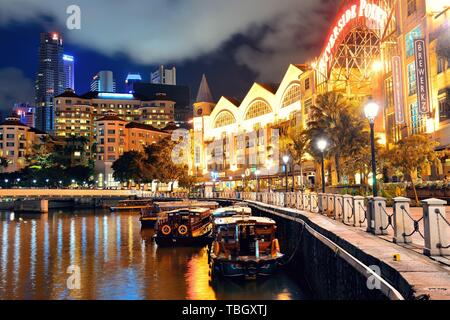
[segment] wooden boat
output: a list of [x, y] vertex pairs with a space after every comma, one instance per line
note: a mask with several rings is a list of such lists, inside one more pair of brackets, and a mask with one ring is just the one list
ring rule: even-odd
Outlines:
[[114, 206], [110, 207], [111, 212], [112, 211], [138, 211], [144, 208], [147, 208], [153, 205], [153, 200], [145, 199], [147, 200], [123, 200], [119, 201], [117, 206]]
[[220, 205], [216, 202], [187, 201], [172, 201], [168, 202], [155, 202], [147, 207], [141, 208], [141, 215], [140, 219], [142, 228], [150, 228], [154, 227], [158, 219], [158, 217], [161, 212], [165, 212], [177, 210], [187, 208], [200, 208], [217, 209]]
[[212, 218], [212, 214], [210, 208], [185, 208], [172, 211], [160, 213], [158, 219], [156, 226], [156, 233], [155, 240], [158, 245], [167, 245], [171, 246], [176, 245], [203, 245], [210, 244], [212, 240], [211, 234], [213, 229]]
[[159, 212], [174, 211], [175, 210], [187, 208], [206, 208], [214, 210], [218, 208], [220, 203], [208, 201], [200, 201], [184, 200], [182, 201], [157, 202], [154, 202], [154, 206], [156, 211]]
[[247, 206], [235, 205], [233, 206], [220, 208], [215, 210], [213, 214], [214, 219], [229, 217], [238, 215], [249, 216], [253, 213], [252, 212], [251, 208]]
[[276, 235], [276, 224], [273, 220], [263, 217], [235, 216], [215, 219], [216, 236], [210, 251], [211, 272], [213, 277], [217, 275], [227, 277], [253, 279], [259, 276], [269, 276], [275, 272], [280, 261], [283, 256], [280, 252], [279, 244]]

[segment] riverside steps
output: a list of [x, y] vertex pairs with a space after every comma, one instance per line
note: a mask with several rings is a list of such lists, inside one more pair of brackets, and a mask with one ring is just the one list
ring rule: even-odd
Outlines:
[[284, 251], [291, 256], [289, 266], [294, 273], [303, 273], [313, 291], [322, 299], [391, 299], [395, 300], [410, 299], [450, 300], [450, 237], [449, 212], [445, 201], [434, 199], [423, 200], [421, 208], [411, 208], [409, 198], [396, 198], [392, 208], [386, 206], [386, 198], [366, 198], [357, 196], [308, 193], [244, 193], [226, 192], [191, 195], [195, 198], [214, 199], [218, 201], [245, 201], [254, 209], [255, 213], [268, 216], [276, 220], [279, 227], [279, 237]]

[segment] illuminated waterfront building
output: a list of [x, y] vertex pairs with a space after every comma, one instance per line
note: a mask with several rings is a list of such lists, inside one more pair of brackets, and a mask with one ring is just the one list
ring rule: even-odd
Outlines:
[[120, 117], [116, 112], [108, 111], [105, 115], [96, 121], [97, 131], [97, 136], [96, 140], [97, 146], [97, 152], [95, 164], [96, 177], [100, 187], [116, 187], [120, 184], [114, 180], [113, 175], [112, 165], [124, 152], [131, 151], [137, 151], [142, 152], [146, 146], [156, 142], [162, 138], [170, 135], [170, 132], [164, 131], [142, 123], [134, 122], [129, 122]]
[[[273, 161], [274, 167], [270, 169], [275, 174], [280, 173], [274, 150], [278, 148], [278, 136], [285, 133], [290, 126], [305, 126], [307, 115], [315, 97], [314, 80], [312, 69], [305, 65], [290, 65], [281, 83], [273, 84], [255, 83], [241, 102], [229, 97], [223, 97], [215, 104], [211, 99], [211, 95], [205, 76], [202, 80], [194, 107], [194, 162], [192, 168], [193, 173], [207, 176], [212, 172], [217, 172], [220, 179], [231, 177], [233, 181], [240, 181], [242, 174], [250, 177], [258, 170], [268, 171], [266, 167], [268, 161]], [[213, 156], [212, 150], [217, 150], [217, 145], [224, 155], [219, 164]], [[313, 168], [305, 169], [305, 181], [307, 176], [314, 176]], [[253, 153], [256, 158], [251, 158]]]
[[[429, 133], [431, 138], [439, 143], [439, 150], [450, 149], [450, 71], [449, 67], [450, 19], [450, 0], [383, 0], [343, 0], [339, 12], [332, 24], [320, 56], [304, 65], [291, 65], [280, 84], [274, 85], [255, 83], [241, 102], [223, 96], [216, 104], [209, 99], [201, 99], [194, 103], [194, 148], [192, 172], [209, 177], [213, 171], [223, 181], [239, 181], [243, 175], [246, 179], [255, 179], [254, 172], [266, 169], [265, 161], [274, 161], [274, 155], [277, 151], [275, 129], [282, 135], [288, 126], [306, 126], [310, 107], [314, 104], [317, 95], [332, 91], [340, 92], [348, 98], [359, 102], [362, 108], [371, 98], [383, 108], [375, 122], [378, 140], [389, 149], [402, 139], [412, 134]], [[444, 159], [428, 177], [423, 174], [423, 178], [436, 179], [450, 175], [450, 159]], [[311, 163], [303, 179], [314, 181], [314, 164]], [[213, 155], [223, 150], [223, 157], [218, 160]], [[333, 183], [337, 183], [336, 173], [332, 172]], [[282, 170], [280, 164], [276, 163], [278, 169], [275, 174]], [[253, 160], [251, 154], [257, 154]]]
[[5, 121], [0, 124], [0, 156], [6, 159], [8, 163], [7, 168], [1, 168], [2, 172], [14, 172], [23, 169], [26, 165], [26, 157], [31, 154], [33, 145], [41, 143], [41, 138], [47, 134], [44, 132], [28, 126], [20, 122], [20, 117], [14, 114], [5, 119]]
[[[151, 99], [143, 99], [133, 94], [102, 93], [96, 92], [89, 92], [80, 96], [71, 90], [68, 90], [55, 98], [56, 112], [55, 110], [56, 118], [55, 135], [60, 138], [80, 137], [84, 137], [88, 140], [87, 155], [91, 155], [90, 151], [97, 141], [98, 133], [97, 120], [104, 117], [108, 113], [114, 113], [126, 123], [140, 123], [148, 130], [171, 130], [174, 119], [174, 102], [169, 99], [163, 94], [156, 95]], [[130, 145], [134, 144], [130, 141]]]

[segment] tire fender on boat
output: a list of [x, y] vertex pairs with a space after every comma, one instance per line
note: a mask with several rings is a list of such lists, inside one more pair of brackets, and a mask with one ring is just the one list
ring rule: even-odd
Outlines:
[[187, 226], [185, 225], [180, 225], [178, 228], [178, 233], [183, 236], [187, 234], [188, 230]]
[[166, 236], [170, 234], [171, 232], [172, 231], [170, 226], [169, 225], [165, 225], [161, 228], [161, 232], [164, 233], [162, 234]]

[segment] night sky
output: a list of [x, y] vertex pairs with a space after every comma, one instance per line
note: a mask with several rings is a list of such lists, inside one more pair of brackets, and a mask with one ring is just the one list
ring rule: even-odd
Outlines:
[[[290, 63], [304, 63], [319, 54], [331, 21], [336, 13], [339, 1], [327, 0], [164, 0], [0, 0], [0, 33], [1, 39], [0, 58], [0, 111], [10, 110], [14, 102], [34, 102], [34, 87], [40, 31], [58, 31], [63, 35], [65, 52], [74, 55], [76, 60], [76, 91], [81, 94], [89, 90], [91, 78], [98, 70], [113, 70], [119, 91], [124, 90], [124, 82], [128, 72], [139, 72], [145, 81], [149, 81], [150, 73], [160, 64], [177, 67], [177, 83], [190, 86], [194, 98], [203, 72], [207, 75], [215, 100], [224, 95], [241, 99], [254, 81], [279, 82]], [[67, 17], [66, 8], [72, 4], [77, 4], [81, 9], [81, 30], [69, 30], [66, 26]]]

